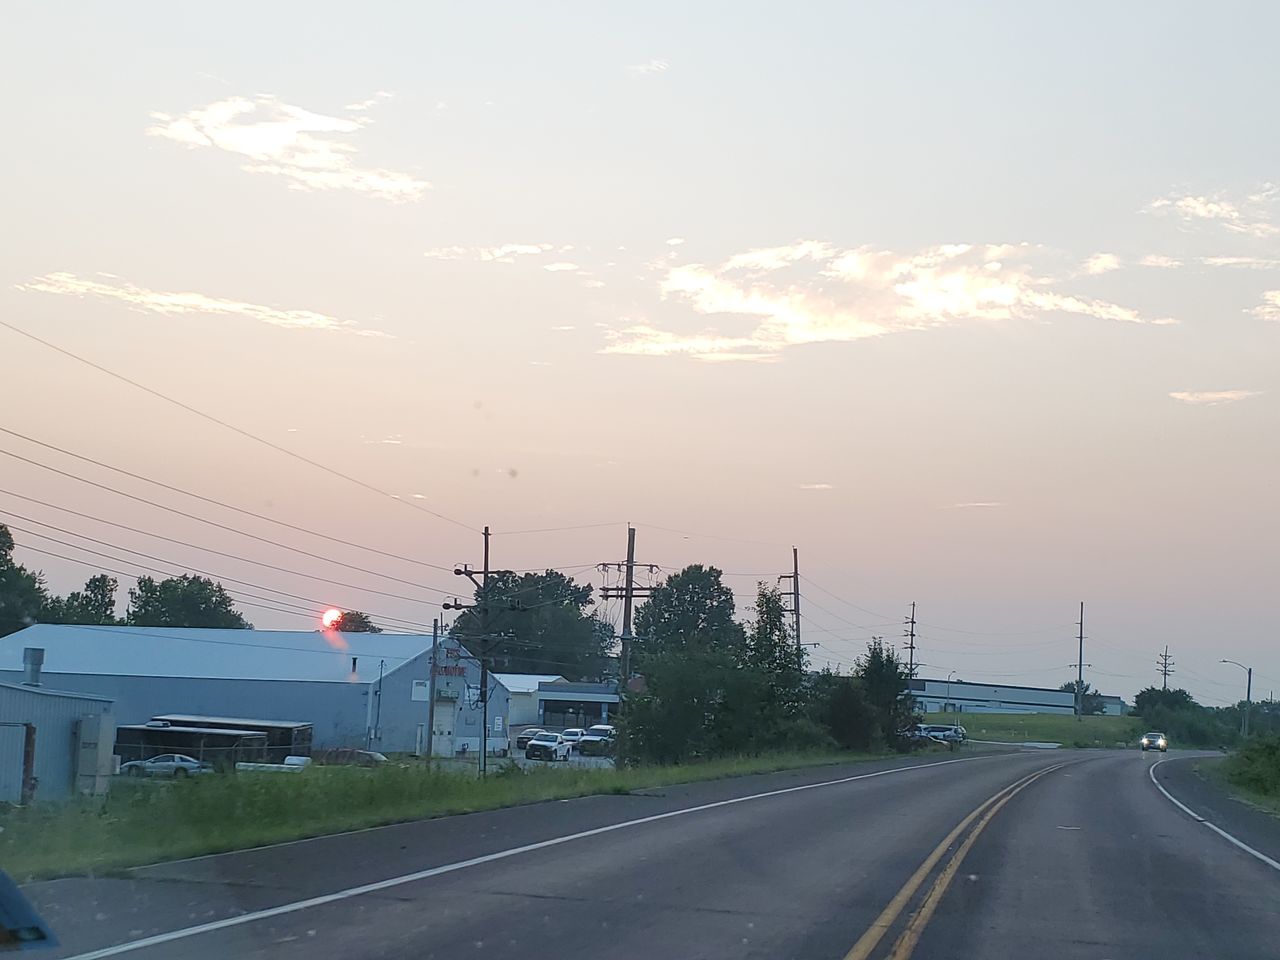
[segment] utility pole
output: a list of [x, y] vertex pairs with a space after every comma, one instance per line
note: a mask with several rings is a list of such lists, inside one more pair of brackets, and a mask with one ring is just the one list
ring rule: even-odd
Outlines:
[[1177, 671], [1172, 670], [1174, 662], [1168, 651], [1168, 647], [1166, 644], [1163, 654], [1158, 656], [1157, 661], [1158, 672], [1162, 675], [1162, 690], [1168, 690], [1168, 677]]
[[1083, 646], [1084, 634], [1083, 630], [1084, 616], [1084, 601], [1080, 602], [1080, 612], [1078, 640], [1079, 644], [1077, 670], [1076, 695], [1075, 699], [1077, 720], [1081, 720], [1083, 715]]
[[[636, 533], [635, 528], [628, 524], [627, 550], [625, 561], [600, 563], [597, 567], [601, 572], [616, 570], [623, 574], [623, 587], [602, 587], [601, 599], [622, 599], [623, 606], [619, 676], [619, 689], [620, 701], [625, 699], [626, 688], [631, 676], [631, 659], [633, 636], [633, 621], [634, 601], [637, 596], [649, 597], [652, 593], [653, 587], [637, 587], [635, 583], [635, 547]], [[651, 564], [639, 564], [651, 574], [657, 572], [658, 566]]]
[[467, 577], [477, 589], [480, 602], [473, 604], [462, 604], [456, 597], [453, 602], [442, 604], [445, 610], [477, 609], [480, 617], [481, 629], [480, 635], [475, 638], [478, 642], [478, 656], [480, 668], [479, 700], [482, 712], [481, 744], [478, 765], [480, 775], [484, 776], [487, 772], [488, 710], [489, 691], [488, 670], [488, 653], [492, 638], [489, 632], [489, 612], [492, 598], [487, 594], [490, 572], [490, 529], [487, 524], [483, 529], [483, 565], [479, 580], [467, 564], [455, 569], [453, 574]]
[[426, 740], [426, 756], [429, 764], [433, 756], [434, 714], [436, 704], [437, 654], [439, 643], [439, 632], [440, 622], [439, 618], [434, 618], [432, 626], [432, 651], [429, 684], [428, 726]]
[[791, 604], [790, 613], [792, 614], [797, 653], [799, 655], [805, 645], [801, 641], [800, 584], [798, 562], [798, 548], [793, 545], [793, 568], [791, 573], [778, 576], [778, 581], [791, 580]]
[[1242, 717], [1241, 730], [1241, 734], [1242, 738], [1247, 738], [1249, 729], [1249, 715], [1251, 712], [1251, 704], [1252, 668], [1238, 661], [1227, 659], [1222, 659], [1221, 663], [1233, 664], [1246, 670], [1247, 678], [1245, 709]]
[[903, 632], [908, 639], [907, 647], [909, 654], [909, 676], [914, 677], [915, 669], [915, 628], [917, 624], [916, 617], [916, 602], [911, 602], [911, 609], [910, 616], [904, 621], [904, 625], [908, 628]]

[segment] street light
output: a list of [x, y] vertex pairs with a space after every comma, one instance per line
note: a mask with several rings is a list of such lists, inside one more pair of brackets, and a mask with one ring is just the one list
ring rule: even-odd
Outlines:
[[946, 696], [948, 707], [952, 707], [950, 700], [950, 689], [952, 678], [957, 671], [953, 669], [948, 675], [947, 680], [947, 689]]
[[1249, 725], [1249, 715], [1251, 711], [1251, 692], [1252, 668], [1245, 665], [1237, 661], [1222, 658], [1221, 663], [1226, 663], [1235, 665], [1245, 670], [1247, 675], [1246, 698], [1246, 707], [1242, 719], [1242, 726], [1241, 731], [1242, 738], [1247, 738]]

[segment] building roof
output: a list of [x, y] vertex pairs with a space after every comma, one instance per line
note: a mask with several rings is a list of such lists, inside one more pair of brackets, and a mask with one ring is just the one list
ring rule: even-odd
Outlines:
[[1050, 688], [1019, 685], [966, 681], [954, 679], [949, 682], [944, 678], [938, 679], [921, 677], [909, 680], [909, 690], [916, 692], [925, 690], [925, 684], [934, 684], [951, 687], [956, 696], [965, 696], [967, 687], [971, 693], [973, 688], [1001, 693], [1018, 692], [1053, 693], [1075, 698], [1071, 691], [1063, 691], [1057, 688]]
[[90, 701], [111, 704], [115, 702], [109, 698], [94, 695], [46, 688], [43, 684], [38, 686], [0, 682], [0, 690], [9, 693], [22, 693], [83, 701]]
[[533, 693], [537, 691], [540, 683], [560, 683], [565, 682], [564, 676], [554, 675], [507, 673], [494, 673], [493, 676], [511, 693]]
[[248, 718], [235, 718], [201, 715], [165, 714], [153, 717], [153, 721], [164, 721], [176, 726], [202, 726], [210, 723], [232, 725], [238, 729], [252, 727], [283, 729], [294, 729], [314, 726], [309, 722], [284, 720], [264, 720]]
[[381, 664], [385, 674], [431, 648], [432, 637], [423, 635], [185, 628], [38, 624], [0, 638], [0, 671], [22, 671], [22, 649], [34, 646], [46, 650], [43, 675], [55, 684], [59, 674], [371, 683], [378, 679]]

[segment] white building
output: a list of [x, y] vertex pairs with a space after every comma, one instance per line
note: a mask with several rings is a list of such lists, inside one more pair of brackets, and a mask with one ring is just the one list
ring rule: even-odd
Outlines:
[[509, 725], [513, 727], [527, 726], [539, 723], [539, 684], [566, 683], [564, 676], [539, 674], [496, 673], [492, 675], [506, 688], [510, 696]]
[[919, 710], [927, 713], [940, 712], [983, 713], [1038, 713], [1075, 714], [1074, 693], [1047, 688], [965, 682], [960, 680], [938, 680], [917, 678], [910, 681], [910, 692]]

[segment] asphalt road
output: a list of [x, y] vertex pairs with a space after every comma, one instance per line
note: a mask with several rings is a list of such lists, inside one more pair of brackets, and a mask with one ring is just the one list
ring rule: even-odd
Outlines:
[[[64, 940], [63, 957], [260, 957], [278, 960], [481, 958], [895, 958], [1259, 958], [1280, 955], [1280, 863], [1269, 865], [1183, 812], [1160, 792], [1148, 773], [1162, 757], [1134, 752], [1038, 751], [938, 762], [938, 758], [856, 765], [666, 788], [641, 795], [586, 798], [399, 826], [135, 870], [118, 877], [62, 880], [26, 888]], [[1196, 777], [1186, 756], [1160, 765], [1156, 778], [1174, 795], [1229, 833], [1238, 814], [1241, 842], [1280, 862], [1280, 824], [1234, 811]]]

